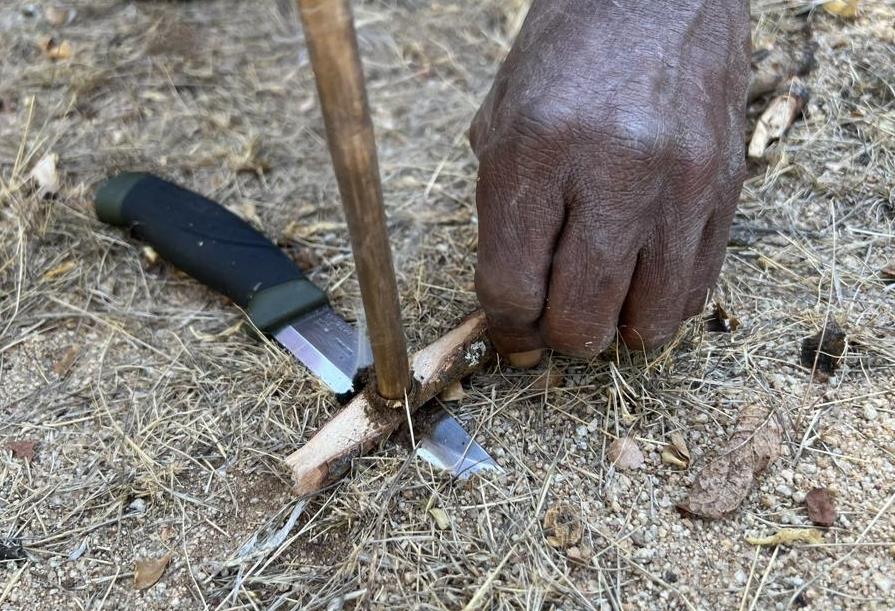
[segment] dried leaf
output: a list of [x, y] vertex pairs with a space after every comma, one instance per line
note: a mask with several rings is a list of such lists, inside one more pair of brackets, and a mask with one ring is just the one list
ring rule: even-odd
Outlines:
[[880, 274], [885, 282], [888, 284], [895, 282], [895, 263], [892, 263], [885, 266], [881, 269]]
[[795, 543], [800, 543], [819, 544], [823, 543], [823, 537], [821, 532], [816, 529], [810, 528], [785, 528], [770, 536], [758, 538], [756, 537], [747, 537], [746, 540], [749, 544], [761, 546], [788, 545]]
[[540, 391], [544, 391], [562, 386], [564, 379], [564, 373], [561, 369], [551, 366], [547, 370], [543, 371], [531, 384], [531, 389]]
[[64, 376], [69, 371], [80, 351], [80, 345], [71, 345], [63, 355], [53, 366], [53, 372], [58, 376]]
[[837, 514], [831, 493], [825, 488], [814, 488], [806, 495], [805, 502], [808, 516], [812, 523], [821, 526], [828, 527], [832, 526], [835, 521]]
[[784, 136], [790, 127], [801, 114], [808, 98], [808, 89], [802, 85], [798, 78], [792, 78], [790, 82], [788, 92], [772, 100], [757, 122], [748, 149], [748, 156], [752, 158], [761, 158], [770, 144]]
[[32, 169], [29, 176], [38, 185], [38, 196], [43, 197], [56, 194], [59, 190], [60, 184], [57, 167], [58, 161], [58, 155], [54, 153], [50, 153], [41, 158]]
[[77, 264], [75, 261], [70, 260], [66, 260], [50, 269], [45, 272], [42, 276], [42, 281], [48, 281], [66, 274], [76, 268]]
[[148, 589], [159, 581], [171, 559], [172, 555], [168, 553], [159, 558], [149, 558], [136, 561], [135, 565], [134, 580], [134, 588], [138, 590]]
[[737, 509], [753, 487], [757, 476], [769, 466], [782, 452], [782, 428], [776, 417], [763, 407], [750, 404], [742, 410], [732, 434], [720, 452], [710, 460], [697, 476], [686, 499], [677, 505], [680, 511], [703, 518], [718, 519]]
[[6, 446], [11, 452], [14, 457], [29, 463], [33, 462], [35, 454], [35, 447], [37, 442], [33, 440], [10, 440], [12, 441], [7, 441]]
[[462, 400], [466, 395], [461, 383], [459, 381], [451, 384], [441, 391], [439, 397], [442, 401], [449, 402], [454, 402]]
[[671, 434], [671, 443], [667, 444], [664, 448], [661, 455], [663, 463], [672, 465], [681, 469], [685, 469], [689, 466], [691, 458], [690, 454], [683, 437], [678, 431]]
[[813, 370], [818, 378], [825, 380], [832, 374], [838, 366], [845, 351], [846, 335], [835, 320], [831, 318], [823, 330], [812, 336], [804, 339], [801, 346], [800, 361], [803, 367]]
[[44, 17], [52, 26], [57, 27], [69, 24], [74, 18], [77, 12], [75, 9], [61, 5], [49, 5], [44, 10]]
[[712, 314], [706, 320], [705, 327], [707, 332], [726, 333], [730, 333], [736, 331], [740, 325], [739, 319], [729, 314], [723, 306], [719, 302], [715, 302]]
[[858, 11], [858, 7], [860, 0], [829, 0], [823, 4], [824, 10], [831, 14], [845, 18], [853, 18], [857, 16]]
[[429, 509], [429, 513], [435, 521], [436, 525], [439, 530], [445, 530], [449, 528], [451, 523], [449, 517], [443, 508], [434, 507]]
[[53, 37], [43, 37], [38, 43], [45, 57], [52, 60], [65, 60], [71, 58], [73, 51], [70, 43], [66, 40], [59, 41]]
[[645, 459], [635, 440], [629, 437], [615, 439], [610, 445], [607, 451], [607, 455], [611, 464], [622, 470], [633, 469], [638, 468], [644, 464]]
[[546, 511], [543, 524], [547, 542], [551, 546], [556, 548], [565, 549], [575, 545], [580, 541], [583, 530], [582, 522], [571, 504], [565, 502], [561, 502]]

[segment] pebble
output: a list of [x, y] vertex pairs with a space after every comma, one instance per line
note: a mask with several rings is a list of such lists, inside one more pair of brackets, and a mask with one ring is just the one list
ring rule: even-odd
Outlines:
[[874, 421], [878, 418], [879, 414], [877, 410], [873, 405], [869, 404], [865, 404], [863, 411], [863, 415], [866, 421]]
[[785, 484], [781, 484], [776, 487], [776, 492], [782, 496], [787, 497], [787, 498], [792, 497], [794, 491], [789, 485]]

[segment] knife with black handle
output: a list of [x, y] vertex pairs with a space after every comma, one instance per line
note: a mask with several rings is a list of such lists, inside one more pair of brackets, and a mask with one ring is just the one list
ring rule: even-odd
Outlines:
[[325, 294], [313, 284], [282, 250], [243, 220], [216, 202], [151, 174], [127, 172], [116, 176], [103, 183], [96, 192], [95, 207], [98, 218], [103, 222], [130, 229], [135, 236], [151, 245], [161, 256], [205, 285], [225, 295], [244, 309], [256, 328], [273, 336], [335, 392], [342, 395], [353, 391], [354, 377], [370, 363], [366, 339], [333, 311]]

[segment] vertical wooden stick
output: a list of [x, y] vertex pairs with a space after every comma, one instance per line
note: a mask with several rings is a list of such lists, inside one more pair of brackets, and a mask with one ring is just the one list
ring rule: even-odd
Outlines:
[[388, 237], [372, 122], [370, 116], [357, 42], [349, 0], [297, 0], [323, 112], [329, 146], [350, 234], [354, 258], [364, 306], [375, 367], [378, 393], [386, 399], [403, 399], [411, 384], [406, 345], [401, 322], [398, 293]]

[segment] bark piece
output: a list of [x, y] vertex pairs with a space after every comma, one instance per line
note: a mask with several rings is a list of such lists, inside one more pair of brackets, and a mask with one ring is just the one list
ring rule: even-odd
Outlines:
[[808, 99], [808, 90], [796, 77], [790, 81], [788, 92], [772, 100], [757, 122], [748, 149], [748, 156], [752, 158], [762, 158], [766, 150], [771, 143], [783, 137], [802, 112]]
[[808, 516], [812, 523], [821, 526], [828, 527], [832, 526], [836, 518], [837, 514], [832, 496], [827, 488], [814, 488], [806, 495], [805, 502]]
[[777, 417], [766, 408], [756, 405], [749, 405], [741, 412], [733, 432], [723, 449], [711, 459], [697, 476], [686, 499], [677, 506], [680, 511], [703, 518], [718, 519], [736, 510], [752, 489], [758, 475], [766, 469], [782, 452], [783, 431]]
[[[407, 420], [405, 409], [394, 409], [375, 405], [366, 392], [357, 396], [317, 431], [307, 443], [285, 459], [292, 472], [295, 493], [300, 496], [310, 494], [335, 481], [349, 469], [353, 458], [369, 451]], [[484, 312], [477, 310], [466, 318], [460, 325], [414, 355], [411, 364], [414, 377], [419, 386], [408, 408], [411, 413], [450, 384], [481, 368], [495, 354], [486, 334], [486, 322]]]

